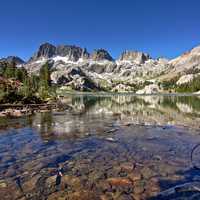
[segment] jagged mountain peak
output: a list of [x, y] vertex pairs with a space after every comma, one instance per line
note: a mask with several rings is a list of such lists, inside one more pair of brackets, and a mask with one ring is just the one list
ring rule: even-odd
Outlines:
[[57, 56], [61, 57], [65, 57], [69, 60], [74, 62], [79, 60], [80, 58], [85, 59], [89, 58], [89, 54], [85, 48], [83, 48], [73, 45], [61, 45], [55, 46], [49, 43], [45, 43], [41, 45], [40, 46], [38, 50], [34, 55], [35, 56], [31, 57], [30, 62], [36, 61], [42, 58], [47, 58], [45, 59], [52, 58]]
[[56, 47], [53, 45], [49, 43], [44, 43], [40, 45], [38, 51], [31, 57], [30, 61], [35, 61], [42, 58], [50, 58], [54, 56], [56, 51]]
[[119, 60], [120, 61], [126, 61], [135, 62], [139, 64], [143, 64], [143, 63], [151, 58], [152, 57], [148, 56], [150, 55], [142, 52], [136, 51], [131, 51], [127, 50], [125, 51], [120, 55]]
[[106, 50], [101, 48], [102, 49], [95, 49], [91, 55], [92, 56], [90, 56], [92, 60], [97, 61], [107, 60], [110, 61], [114, 61], [114, 60], [110, 54]]
[[55, 55], [58, 56], [65, 57], [69, 57], [67, 58], [71, 61], [78, 61], [80, 58], [85, 59], [89, 58], [89, 53], [88, 53], [86, 48], [82, 48], [74, 45], [58, 45], [56, 48], [56, 50]]

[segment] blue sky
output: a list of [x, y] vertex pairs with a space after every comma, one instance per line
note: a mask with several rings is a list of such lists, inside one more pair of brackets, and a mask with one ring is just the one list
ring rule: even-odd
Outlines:
[[124, 50], [137, 50], [147, 52], [153, 57], [166, 56], [164, 57], [173, 58], [195, 46], [200, 44], [200, 0], [118, 0], [15, 0], [2, 0], [0, 4], [0, 57], [11, 55], [16, 55], [26, 59], [30, 57], [37, 49], [40, 44], [45, 42], [49, 42], [53, 44], [74, 44], [82, 47], [86, 47], [90, 53], [93, 49], [104, 48], [108, 50], [115, 59]]

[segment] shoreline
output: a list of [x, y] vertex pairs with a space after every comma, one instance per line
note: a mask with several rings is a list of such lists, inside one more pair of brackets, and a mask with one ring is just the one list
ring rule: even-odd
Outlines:
[[12, 104], [10, 103], [0, 104], [0, 117], [22, 117], [22, 116], [34, 114], [36, 112], [47, 112], [53, 109], [58, 109], [59, 106], [60, 108], [59, 101], [62, 105], [62, 99], [66, 98], [69, 96], [87, 96], [102, 97], [121, 96], [125, 96], [142, 97], [146, 97], [150, 96], [155, 97], [191, 97], [199, 97], [200, 95], [200, 94], [194, 93], [165, 93], [145, 94], [138, 94], [130, 92], [124, 93], [120, 93], [100, 92], [66, 92], [63, 94], [58, 95], [57, 101], [50, 103], [51, 102], [36, 104], [21, 104], [23, 103], [16, 104], [18, 103]]
[[67, 91], [62, 94], [57, 95], [60, 97], [65, 97], [65, 95], [83, 95], [100, 96], [111, 96], [111, 95], [115, 96], [120, 95], [118, 96], [122, 95], [126, 95], [139, 96], [200, 96], [200, 93], [160, 93], [144, 94], [138, 94], [134, 92], [100, 92], [102, 91], [96, 92], [87, 92], [71, 91]]
[[0, 117], [20, 117], [33, 114], [36, 112], [47, 112], [53, 109], [57, 109], [58, 108], [58, 104], [57, 103], [51, 104], [46, 103], [42, 104], [1, 104], [0, 107]]

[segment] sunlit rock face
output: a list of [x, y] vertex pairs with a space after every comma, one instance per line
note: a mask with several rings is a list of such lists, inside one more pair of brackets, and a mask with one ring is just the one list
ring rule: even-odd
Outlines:
[[178, 81], [175, 83], [178, 85], [180, 85], [191, 82], [194, 78], [194, 75], [192, 74], [187, 74], [189, 75], [184, 75], [180, 77]]
[[122, 53], [119, 59], [119, 61], [130, 62], [134, 62], [138, 64], [144, 64], [145, 62], [146, 61], [150, 59], [150, 56], [147, 54], [142, 52], [132, 51], [126, 51]]
[[127, 85], [121, 84], [119, 84], [113, 88], [112, 91], [113, 92], [126, 92], [130, 91], [131, 92], [132, 91], [132, 87], [131, 87]]
[[192, 82], [195, 78], [200, 76], [200, 73], [196, 73], [194, 74], [189, 74], [181, 76], [177, 82], [175, 83], [178, 85], [186, 84]]
[[111, 56], [106, 50], [102, 49], [97, 49], [99, 50], [95, 50], [90, 56], [91, 59], [95, 61], [100, 61], [104, 60], [113, 61], [114, 60]]
[[140, 94], [155, 94], [159, 93], [160, 89], [158, 85], [154, 84], [150, 84], [150, 85], [145, 86], [145, 88], [141, 90], [139, 90], [135, 93]]
[[174, 59], [169, 62], [173, 65], [174, 65], [177, 71], [183, 71], [183, 72], [188, 70], [190, 69], [196, 71], [194, 70], [199, 70], [200, 68], [200, 46], [198, 46], [192, 49], [192, 50], [187, 52], [183, 54], [177, 58]]

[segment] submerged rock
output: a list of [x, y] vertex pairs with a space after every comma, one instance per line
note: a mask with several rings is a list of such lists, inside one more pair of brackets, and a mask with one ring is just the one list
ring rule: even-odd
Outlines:
[[111, 184], [113, 186], [132, 186], [132, 182], [127, 178], [123, 178], [117, 177], [115, 178], [111, 178], [107, 179], [107, 182]]
[[144, 182], [140, 181], [138, 181], [134, 183], [134, 187], [133, 190], [134, 194], [142, 194], [145, 190], [145, 186]]
[[125, 162], [127, 163], [122, 163], [120, 166], [122, 171], [126, 171], [128, 173], [134, 172], [133, 171], [135, 167], [135, 164], [131, 162]]
[[140, 171], [138, 170], [136, 170], [132, 172], [127, 176], [131, 179], [129, 180], [132, 180], [134, 182], [138, 181], [142, 179], [142, 175]]
[[0, 180], [0, 188], [6, 188], [7, 186], [7, 184], [5, 180]]

